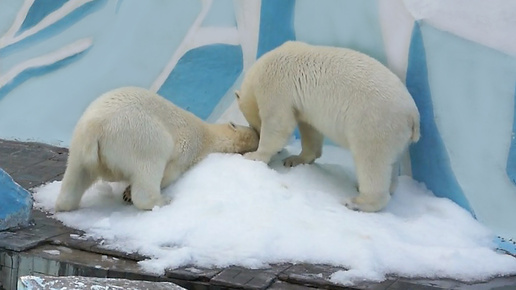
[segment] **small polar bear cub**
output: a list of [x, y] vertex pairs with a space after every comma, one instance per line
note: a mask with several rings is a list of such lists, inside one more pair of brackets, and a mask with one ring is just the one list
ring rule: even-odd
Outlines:
[[71, 142], [68, 161], [61, 188], [55, 207], [56, 211], [68, 211], [77, 209], [84, 193], [98, 178], [108, 181], [124, 181], [130, 184], [133, 204], [140, 209], [149, 210], [156, 206], [162, 206], [168, 202], [161, 194], [161, 189], [169, 185], [188, 169], [209, 154], [214, 152], [229, 153], [243, 153], [256, 150], [258, 143], [258, 135], [253, 128], [231, 124], [208, 124], [193, 114], [181, 109], [157, 94], [142, 88], [126, 87], [113, 90], [104, 94], [90, 104], [76, 125]]
[[262, 161], [268, 163], [273, 155], [283, 148], [297, 125], [300, 131], [302, 150], [299, 155], [287, 157], [284, 161], [284, 165], [289, 167], [312, 162], [322, 154], [323, 136], [327, 137], [337, 144], [350, 150], [354, 159], [358, 183], [359, 195], [346, 204], [351, 209], [371, 212], [378, 211], [386, 206], [396, 185], [398, 159], [411, 142], [417, 142], [420, 136], [419, 127], [419, 112], [410, 94], [400, 79], [378, 61], [362, 53], [343, 48], [316, 46], [294, 41], [289, 41], [262, 56], [247, 72], [241, 86], [241, 91], [235, 91], [239, 107], [249, 124], [259, 132], [260, 138], [257, 151], [244, 154], [247, 159]]

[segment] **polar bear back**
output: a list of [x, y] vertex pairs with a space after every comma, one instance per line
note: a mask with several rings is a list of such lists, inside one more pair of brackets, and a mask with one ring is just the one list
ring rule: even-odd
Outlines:
[[[405, 125], [408, 129], [407, 120], [419, 117], [415, 103], [404, 85], [399, 78], [377, 60], [357, 51], [344, 48], [316, 46], [294, 41], [289, 41], [262, 56], [247, 73], [242, 85], [242, 90], [248, 96], [255, 99], [261, 109], [268, 104], [276, 106], [284, 106], [284, 110], [295, 110], [299, 120], [309, 123], [320, 129], [323, 134], [334, 140], [350, 134], [368, 135], [359, 131], [369, 130], [378, 132], [378, 128], [384, 127], [386, 133], [393, 128]], [[362, 119], [369, 119], [367, 123], [357, 122]], [[339, 124], [339, 129], [328, 124]]]
[[125, 87], [116, 89], [102, 95], [94, 101], [89, 106], [80, 121], [85, 121], [93, 119], [101, 119], [108, 123], [115, 118], [130, 119], [134, 119], [138, 117], [148, 117], [167, 126], [167, 131], [176, 131], [188, 125], [200, 125], [200, 120], [191, 113], [183, 110], [157, 94], [145, 89], [137, 87]]
[[[99, 157], [112, 168], [131, 168], [140, 160], [156, 158], [168, 160], [177, 160], [178, 164], [191, 164], [203, 147], [204, 125], [201, 120], [192, 114], [179, 108], [159, 95], [144, 89], [136, 87], [126, 87], [111, 91], [102, 95], [90, 104], [77, 124], [72, 141], [71, 148], [76, 151], [84, 151], [81, 156], [89, 156], [88, 151], [93, 147], [89, 143], [93, 141], [98, 142], [99, 152]], [[124, 179], [128, 176], [120, 176], [122, 172], [104, 172], [103, 175], [107, 176], [112, 175], [111, 179]], [[186, 149], [190, 154], [183, 154]], [[92, 165], [98, 160], [91, 160]]]

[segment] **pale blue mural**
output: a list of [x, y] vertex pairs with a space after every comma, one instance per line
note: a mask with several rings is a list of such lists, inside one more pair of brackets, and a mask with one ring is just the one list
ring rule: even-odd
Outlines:
[[[202, 7], [198, 1], [192, 1], [188, 6], [182, 1], [172, 1], [149, 3], [134, 1], [114, 1], [94, 0], [78, 8], [88, 5], [97, 5], [95, 11], [74, 14], [76, 19], [67, 23], [70, 26], [55, 35], [44, 30], [40, 32], [45, 37], [17, 49], [4, 48], [0, 51], [2, 74], [8, 72], [23, 62], [37, 58], [48, 58], [51, 63], [43, 68], [38, 65], [36, 70], [29, 70], [19, 76], [18, 80], [0, 88], [0, 118], [7, 121], [0, 121], [1, 137], [40, 140], [55, 144], [68, 144], [71, 132], [75, 123], [86, 106], [99, 95], [107, 90], [126, 85], [149, 87], [181, 42]], [[62, 63], [59, 59], [68, 54], [67, 58], [75, 58]], [[76, 53], [71, 53], [77, 44], [82, 45]], [[53, 30], [53, 25], [45, 29]], [[55, 61], [51, 58], [56, 52]], [[48, 108], [43, 111], [36, 108]], [[33, 104], [29, 108], [26, 104]], [[12, 123], [19, 124], [13, 127]]]
[[[207, 119], [220, 100], [233, 84], [238, 77], [242, 72], [242, 52], [240, 46], [217, 44], [213, 44], [193, 49], [187, 52], [179, 61], [164, 83], [158, 91], [160, 95], [164, 96], [180, 107], [192, 112], [203, 119]], [[191, 85], [184, 86], [185, 82]]]
[[[470, 193], [466, 197], [477, 217], [501, 234], [509, 235], [511, 231], [506, 229], [516, 229], [516, 215], [513, 209], [516, 202], [516, 188], [505, 171], [512, 139], [514, 135], [513, 127], [514, 105], [514, 85], [516, 78], [516, 58], [479, 44], [464, 39], [435, 28], [423, 22], [421, 26], [422, 37], [425, 48], [428, 67], [428, 76], [431, 93], [431, 104], [434, 109], [434, 118], [450, 159], [451, 169], [456, 178], [461, 190]], [[448, 191], [447, 195], [458, 194], [458, 189]], [[425, 151], [420, 156], [430, 157]], [[497, 216], [496, 220], [489, 220], [492, 216]], [[444, 182], [439, 177], [435, 182]]]
[[448, 153], [436, 124], [432, 100], [432, 94], [428, 77], [428, 68], [427, 57], [423, 38], [420, 26], [420, 23], [415, 23], [410, 49], [406, 81], [407, 88], [413, 97], [420, 112], [421, 124], [420, 130], [421, 134], [420, 141], [410, 147], [411, 160], [413, 177], [417, 180], [425, 182], [426, 186], [438, 196], [450, 198], [457, 203], [474, 214], [474, 212], [465, 196], [459, 184], [451, 167], [450, 160]]
[[[502, 248], [515, 252], [507, 240], [516, 238], [516, 165], [515, 118], [516, 51], [504, 42], [497, 43], [472, 37], [476, 33], [461, 33], [467, 25], [452, 27], [438, 16], [425, 21], [423, 11], [414, 10], [415, 1], [353, 0], [207, 0], [197, 1], [169, 0], [165, 1], [101, 0], [1, 0], [0, 5], [0, 138], [38, 141], [67, 146], [74, 126], [86, 106], [100, 94], [114, 88], [128, 85], [145, 87], [157, 92], [178, 105], [211, 122], [242, 119], [234, 102], [233, 91], [239, 87], [243, 75], [256, 58], [286, 41], [295, 39], [315, 44], [348, 47], [364, 52], [392, 68], [407, 85], [421, 112], [421, 141], [410, 148], [412, 176], [423, 183], [437, 195], [450, 198], [474, 215], [504, 239], [499, 239]], [[509, 29], [492, 33], [508, 34]], [[508, 2], [507, 12], [515, 7]]]
[[[378, 14], [378, 1], [342, 0], [324, 0], [320, 1], [302, 0], [297, 0], [295, 6], [295, 13], [294, 22], [296, 38], [313, 44], [346, 47], [361, 51], [375, 58], [385, 64], [386, 60], [380, 24]], [[317, 21], [307, 21], [307, 19], [317, 19]]]

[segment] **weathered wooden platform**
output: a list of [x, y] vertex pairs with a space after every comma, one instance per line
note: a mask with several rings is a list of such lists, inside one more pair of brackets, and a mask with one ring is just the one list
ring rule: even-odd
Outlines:
[[[426, 289], [496, 289], [503, 290], [516, 289], [516, 277], [500, 277], [484, 283], [467, 284], [451, 280], [415, 280], [393, 277], [382, 283], [364, 283], [351, 288], [342, 287], [329, 281], [328, 276], [338, 270], [346, 270], [327, 265], [293, 264], [274, 265], [268, 269], [247, 269], [239, 267], [231, 267], [223, 269], [204, 269], [193, 266], [167, 270], [165, 275], [159, 276], [143, 272], [138, 266], [137, 262], [145, 257], [106, 249], [102, 247], [102, 242], [86, 239], [81, 232], [64, 226], [59, 222], [48, 217], [46, 213], [33, 209], [33, 221], [30, 227], [16, 230], [0, 232], [0, 289], [15, 289], [18, 277], [26, 275], [76, 276], [107, 278], [118, 278], [159, 282], [171, 282], [188, 289], [309, 289], [317, 288], [332, 289], [355, 289], [394, 290], [411, 289], [415, 290]], [[0, 166], [13, 177], [15, 181], [27, 189], [52, 181], [61, 179], [65, 169], [68, 150], [43, 144], [0, 140]]]

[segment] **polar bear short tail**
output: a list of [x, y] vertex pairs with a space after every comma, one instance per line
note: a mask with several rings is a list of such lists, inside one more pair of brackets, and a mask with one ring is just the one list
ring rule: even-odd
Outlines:
[[85, 128], [81, 128], [84, 130], [90, 131], [92, 132], [82, 132], [81, 136], [89, 136], [89, 138], [80, 138], [81, 140], [75, 144], [75, 148], [74, 149], [78, 152], [74, 155], [80, 156], [81, 160], [80, 161], [85, 167], [90, 169], [94, 168], [98, 168], [100, 161], [100, 136], [99, 132], [100, 128], [93, 128], [96, 127], [91, 125]]
[[74, 134], [70, 148], [74, 148], [70, 152], [67, 163], [67, 167], [63, 178], [60, 193], [56, 201], [55, 211], [70, 211], [78, 208], [82, 196], [87, 189], [96, 181], [97, 177], [93, 172], [97, 172], [100, 161], [99, 154], [100, 134], [94, 131], [100, 129], [94, 125], [89, 126], [81, 125]]

